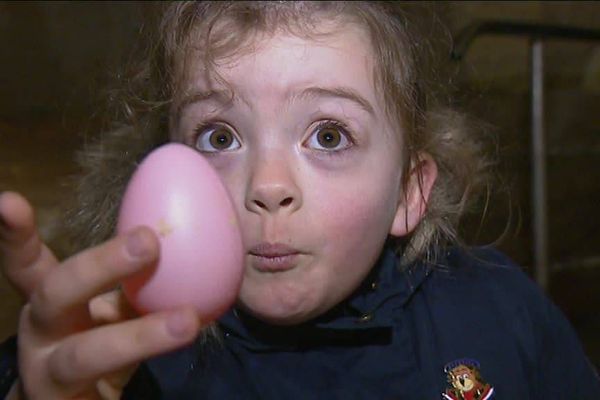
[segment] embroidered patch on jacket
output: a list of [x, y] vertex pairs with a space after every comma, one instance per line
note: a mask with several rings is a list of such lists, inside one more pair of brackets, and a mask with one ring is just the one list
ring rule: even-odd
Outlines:
[[443, 370], [447, 375], [447, 380], [451, 387], [446, 389], [442, 396], [443, 400], [487, 400], [492, 398], [495, 389], [489, 384], [484, 381], [481, 375], [479, 362], [472, 359], [464, 358], [447, 363]]

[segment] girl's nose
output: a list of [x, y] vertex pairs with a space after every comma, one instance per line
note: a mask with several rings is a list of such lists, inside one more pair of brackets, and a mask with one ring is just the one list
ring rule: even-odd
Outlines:
[[252, 212], [259, 213], [271, 213], [284, 212], [291, 213], [300, 208], [302, 202], [300, 189], [297, 185], [296, 180], [290, 168], [289, 162], [284, 159], [280, 158], [281, 159], [259, 160], [255, 164], [247, 194], [245, 203], [247, 209]]

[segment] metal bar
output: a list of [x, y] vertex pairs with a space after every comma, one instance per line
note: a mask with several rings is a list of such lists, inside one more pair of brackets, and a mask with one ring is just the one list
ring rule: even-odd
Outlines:
[[525, 37], [532, 40], [530, 56], [531, 60], [531, 113], [532, 135], [532, 222], [535, 271], [536, 279], [540, 286], [547, 290], [549, 277], [546, 176], [546, 168], [545, 163], [546, 157], [544, 123], [544, 80], [543, 47], [542, 40], [557, 39], [592, 41], [600, 41], [600, 30], [555, 25], [535, 24], [522, 22], [490, 20], [492, 21], [479, 21], [468, 26], [455, 37], [451, 57], [456, 60], [460, 60], [466, 53], [472, 41], [483, 34], [493, 34]]
[[544, 74], [543, 43], [541, 39], [534, 39], [531, 44], [531, 107], [532, 149], [532, 221], [534, 248], [534, 260], [536, 281], [545, 290], [548, 286], [549, 273], [548, 268], [548, 258], [547, 205], [546, 169], [545, 129], [544, 118]]

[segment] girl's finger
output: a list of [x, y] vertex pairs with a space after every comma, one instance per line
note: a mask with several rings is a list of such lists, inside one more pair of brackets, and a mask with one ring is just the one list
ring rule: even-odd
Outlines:
[[[92, 326], [88, 303], [92, 298], [116, 285], [119, 281], [132, 274], [152, 265], [158, 256], [159, 250], [158, 240], [150, 228], [140, 227], [126, 235], [122, 235], [100, 245], [77, 254], [68, 259], [44, 279], [30, 299], [32, 323], [49, 333], [63, 334], [87, 328]], [[148, 268], [147, 273], [153, 272]]]
[[51, 378], [60, 386], [75, 388], [94, 381], [101, 377], [158, 354], [178, 348], [193, 341], [200, 330], [200, 323], [196, 311], [191, 307], [169, 312], [148, 315], [144, 317], [115, 324], [107, 325], [82, 333], [71, 336], [55, 349], [48, 361], [48, 370], [52, 374]]
[[125, 320], [134, 318], [137, 314], [125, 297], [123, 291], [119, 289], [115, 289], [95, 297], [89, 303], [89, 312], [93, 323], [97, 325], [102, 325], [110, 323], [114, 323]]
[[137, 369], [139, 365], [136, 363], [113, 373], [107, 375], [97, 381], [96, 386], [97, 391], [101, 394], [103, 400], [116, 400], [120, 399], [123, 390]]
[[0, 262], [4, 274], [15, 288], [20, 292], [23, 297], [28, 298], [33, 291], [49, 270], [58, 264], [54, 255], [41, 240], [36, 229], [33, 209], [26, 199], [16, 192], [2, 192], [0, 196]]
[[114, 386], [104, 379], [100, 379], [96, 384], [96, 389], [102, 400], [118, 400], [121, 398], [122, 390], [123, 386]]

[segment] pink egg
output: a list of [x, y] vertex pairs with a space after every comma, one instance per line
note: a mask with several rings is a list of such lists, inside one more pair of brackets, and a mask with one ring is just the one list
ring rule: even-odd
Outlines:
[[148, 226], [155, 231], [160, 241], [160, 257], [155, 270], [135, 275], [122, 283], [126, 297], [139, 312], [144, 313], [166, 310], [189, 303], [196, 307], [201, 318], [205, 322], [216, 319], [230, 307], [237, 297], [242, 277], [244, 251], [236, 214], [228, 193], [217, 173], [203, 156], [188, 146], [172, 143], [160, 147], [149, 154], [138, 167], [128, 185], [121, 204], [117, 227], [117, 233], [123, 233], [141, 225]]

